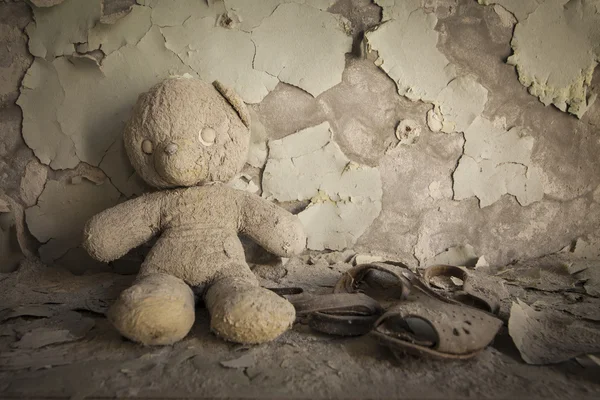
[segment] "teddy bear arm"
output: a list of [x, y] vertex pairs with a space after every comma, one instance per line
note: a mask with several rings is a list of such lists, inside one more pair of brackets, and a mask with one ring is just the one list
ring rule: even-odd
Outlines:
[[120, 258], [130, 250], [150, 240], [160, 229], [160, 221], [162, 197], [162, 193], [156, 193], [149, 195], [145, 195], [125, 202], [104, 211], [94, 216], [85, 224], [83, 246], [92, 257], [100, 261], [107, 262]]
[[241, 227], [241, 231], [250, 237], [258, 244], [271, 253], [281, 257], [289, 257], [299, 254], [305, 249], [306, 243], [306, 237], [303, 226], [298, 217], [290, 213], [286, 210], [253, 194], [247, 193], [241, 211], [242, 216]]

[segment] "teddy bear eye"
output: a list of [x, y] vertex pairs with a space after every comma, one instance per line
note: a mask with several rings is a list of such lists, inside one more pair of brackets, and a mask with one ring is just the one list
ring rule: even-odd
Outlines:
[[142, 147], [142, 151], [147, 154], [152, 154], [153, 150], [153, 143], [149, 140], [147, 139], [143, 141], [141, 147]]
[[213, 145], [216, 139], [216, 131], [210, 127], [206, 127], [201, 130], [199, 134], [199, 140], [202, 144], [206, 146], [210, 146]]

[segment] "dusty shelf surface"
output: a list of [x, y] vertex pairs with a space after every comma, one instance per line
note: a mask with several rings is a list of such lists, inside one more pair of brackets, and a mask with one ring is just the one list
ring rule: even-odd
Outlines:
[[[504, 326], [491, 346], [471, 361], [441, 361], [405, 356], [397, 358], [371, 336], [344, 338], [315, 333], [307, 325], [299, 324], [272, 343], [258, 346], [245, 346], [224, 342], [210, 332], [207, 312], [199, 304], [195, 326], [185, 340], [172, 346], [144, 348], [121, 337], [102, 314], [113, 297], [131, 282], [132, 276], [109, 274], [75, 276], [63, 271], [25, 261], [16, 272], [1, 275], [2, 304], [9, 305], [0, 315], [4, 321], [0, 329], [0, 398], [52, 396], [79, 398], [112, 397], [168, 398], [229, 397], [258, 398], [274, 397], [321, 398], [509, 398], [526, 396], [532, 398], [599, 398], [598, 367], [586, 367], [573, 360], [552, 365], [537, 366], [525, 363]], [[262, 280], [265, 287], [300, 286], [310, 293], [326, 293], [341, 271], [350, 267], [346, 262], [330, 263], [305, 258], [289, 260], [286, 265], [260, 269], [280, 277]], [[508, 287], [512, 295], [531, 303], [569, 305], [563, 291], [522, 288], [532, 284], [512, 283]], [[586, 296], [568, 313], [574, 321], [597, 319], [599, 299], [572, 292], [570, 296]], [[565, 335], [563, 345], [571, 339]], [[505, 298], [505, 305], [513, 302]]]

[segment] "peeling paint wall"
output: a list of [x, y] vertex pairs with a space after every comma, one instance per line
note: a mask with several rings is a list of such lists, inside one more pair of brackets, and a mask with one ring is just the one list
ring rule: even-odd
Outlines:
[[63, 265], [78, 273], [93, 270], [126, 269], [142, 260], [143, 248], [111, 266], [92, 262], [79, 246], [82, 224], [94, 213], [149, 190], [128, 163], [121, 140], [123, 126], [138, 95], [167, 76], [188, 74], [209, 81], [217, 79], [234, 88], [250, 107], [252, 140], [246, 168], [231, 184], [238, 189], [255, 192], [299, 214], [308, 232], [309, 250], [341, 250], [352, 248], [425, 266], [467, 247], [470, 261], [482, 256], [493, 266], [557, 251], [576, 239], [598, 231], [600, 216], [600, 102], [594, 101], [600, 89], [600, 2], [596, 0], [243, 0], [68, 0], [60, 1], [0, 1], [0, 195], [4, 196], [2, 246], [13, 252], [16, 239], [23, 254], [38, 254], [45, 263]]

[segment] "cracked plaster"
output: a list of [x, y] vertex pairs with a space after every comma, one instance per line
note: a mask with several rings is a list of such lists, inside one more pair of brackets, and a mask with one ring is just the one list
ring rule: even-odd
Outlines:
[[60, 4], [50, 7], [33, 7], [34, 22], [28, 25], [26, 31], [29, 38], [29, 49], [32, 55], [50, 60], [58, 56], [72, 54], [75, 50], [75, 44], [86, 42], [88, 32], [101, 18], [101, 0], [66, 0]]
[[325, 12], [310, 6], [293, 3], [287, 3], [279, 5], [270, 16], [264, 19], [260, 26], [252, 30], [252, 41], [257, 45], [253, 68], [266, 72], [282, 81], [299, 87], [316, 97], [328, 89], [340, 83], [345, 64], [345, 54], [350, 52], [352, 47], [352, 38], [347, 34], [349, 22], [343, 17]]
[[[448, 224], [452, 226], [452, 218], [454, 218], [455, 225], [460, 226], [454, 230], [470, 229], [463, 224], [458, 224], [460, 218], [469, 218], [473, 211], [472, 205], [477, 203], [466, 200], [452, 212], [442, 206], [448, 213], [456, 216], [445, 221], [440, 214], [439, 218], [429, 213], [427, 215], [432, 216], [431, 224], [424, 215], [427, 208], [440, 201], [443, 204], [452, 197], [452, 182], [450, 177], [456, 164], [457, 156], [442, 167], [435, 162], [430, 166], [428, 162], [417, 168], [418, 163], [410, 164], [416, 160], [414, 158], [407, 163], [396, 161], [398, 165], [389, 165], [389, 161], [382, 161], [382, 178], [385, 174], [398, 174], [403, 167], [413, 171], [412, 175], [403, 175], [406, 178], [400, 187], [388, 187], [384, 182], [384, 209], [376, 224], [372, 224], [358, 242], [362, 245], [367, 245], [370, 249], [374, 247], [385, 247], [386, 251], [391, 251], [401, 254], [405, 251], [419, 256], [416, 258], [423, 260], [423, 255], [430, 254], [431, 257], [450, 245], [457, 244], [445, 227]], [[326, 117], [335, 129], [337, 139], [344, 152], [353, 159], [368, 160], [369, 165], [378, 165], [383, 156], [383, 147], [378, 143], [371, 145], [360, 141], [364, 139], [379, 141], [374, 136], [387, 135], [388, 138], [394, 138], [393, 128], [399, 120], [413, 117], [424, 126], [423, 119], [408, 115], [401, 110], [409, 106], [401, 100], [395, 109], [384, 104], [385, 114], [376, 114], [389, 122], [373, 124], [365, 113], [371, 113], [368, 107], [355, 108], [355, 112], [348, 113], [344, 108], [353, 107], [352, 102], [346, 102], [342, 108], [341, 97], [353, 97], [356, 104], [368, 102], [377, 104], [366, 99], [383, 97], [370, 92], [364, 101], [360, 90], [342, 90], [344, 82], [330, 89], [316, 100], [306, 93], [292, 86], [281, 84], [255, 108], [259, 113], [259, 118], [263, 124], [268, 138], [279, 138], [308, 126], [322, 122]], [[589, 227], [582, 225], [580, 227], [572, 228], [582, 212], [587, 212], [581, 202], [571, 202], [565, 204], [547, 204], [545, 199], [543, 204], [538, 204], [533, 210], [518, 212], [515, 215], [520, 215], [516, 218], [525, 219], [536, 219], [552, 218], [556, 211], [563, 208], [573, 210], [568, 213], [574, 218], [573, 223], [564, 223], [564, 232], [554, 238], [548, 238], [542, 228], [546, 222], [535, 222], [530, 230], [525, 224], [522, 227], [524, 233], [518, 235], [522, 239], [527, 239], [532, 232], [542, 236], [537, 246], [531, 246], [538, 250], [516, 250], [519, 254], [536, 254], [535, 251], [546, 251], [574, 232], [581, 232]], [[551, 171], [543, 171], [545, 185], [552, 184], [552, 186], [547, 186], [548, 190], [561, 195], [561, 199], [569, 200], [584, 194], [577, 183], [573, 187], [572, 182], [585, 179], [585, 174], [574, 174], [577, 165], [565, 164], [570, 156], [565, 154], [573, 154], [576, 150], [565, 152], [563, 147], [570, 146], [562, 142], [554, 146], [555, 138], [544, 140], [536, 135], [536, 146], [539, 141], [544, 151], [541, 153], [545, 157], [543, 165], [546, 169], [557, 149], [562, 158], [556, 164], [564, 164], [559, 175], [553, 168]], [[106, 142], [108, 153], [100, 153], [102, 162], [99, 165], [111, 176], [111, 182], [125, 195], [135, 195], [138, 189], [134, 189], [135, 185], [132, 185], [132, 189], [127, 189], [127, 181], [136, 175], [130, 175], [130, 170], [125, 169], [129, 164], [122, 158], [117, 141], [111, 139]], [[206, 11], [203, 5], [199, 6], [196, 9], [178, 10], [169, 14], [171, 16], [163, 17], [161, 14], [166, 13], [169, 8], [169, 2], [165, 2], [161, 5], [159, 1], [148, 1], [153, 6], [153, 22], [160, 21], [161, 25], [177, 25], [183, 23], [187, 18], [197, 19], [206, 16], [216, 19], [221, 11], [218, 8], [208, 14], [201, 14]], [[416, 143], [414, 149], [399, 149], [398, 152], [384, 158], [404, 157], [410, 160], [415, 152], [425, 152], [424, 161], [427, 157], [437, 156], [442, 146], [440, 142], [431, 147], [430, 134], [426, 129], [422, 135], [422, 143]], [[401, 213], [390, 213], [386, 208], [392, 207], [388, 201], [387, 206], [385, 204], [385, 197], [397, 197], [397, 194], [406, 190], [406, 184], [415, 176], [425, 176], [423, 184], [418, 186], [418, 192], [413, 192], [410, 189], [405, 202], [400, 202], [396, 206]], [[494, 66], [489, 74], [479, 72], [477, 81], [486, 79], [483, 83], [490, 90], [490, 100], [494, 102], [493, 112], [498, 112], [497, 103], [506, 96], [494, 86], [488, 78], [493, 76]], [[496, 202], [501, 205], [485, 207], [485, 219], [498, 219], [502, 214], [492, 210], [505, 209], [505, 212], [512, 216], [514, 214], [510, 209], [518, 205], [509, 199], [502, 199]], [[505, 249], [493, 249], [488, 245], [487, 250], [491, 255], [490, 260], [497, 263], [511, 258], [510, 252]], [[535, 118], [527, 120], [527, 127], [545, 126], [545, 118], [552, 120], [552, 115], [544, 116], [535, 109]], [[440, 54], [447, 54], [448, 48], [458, 42], [450, 38], [448, 43], [437, 33], [436, 46], [439, 46]], [[432, 10], [435, 10], [431, 5], [433, 2], [420, 2], [419, 7], [426, 7], [415, 12], [442, 17], [439, 10], [434, 15]], [[345, 73], [350, 70], [352, 72], [349, 77], [350, 79], [352, 74], [353, 65], [365, 65], [370, 63], [366, 60], [347, 60]], [[365, 76], [365, 82], [356, 81], [360, 83], [360, 88], [372, 88], [375, 74], [372, 76]], [[136, 39], [123, 41], [116, 35], [114, 37], [117, 48], [122, 45], [118, 43], [130, 43], [126, 47], [135, 47]], [[375, 225], [382, 225], [387, 232], [381, 241], [381, 245], [375, 244], [379, 240], [374, 239], [384, 231]], [[424, 201], [425, 207], [415, 208], [413, 206], [405, 206], [413, 203], [413, 197], [418, 201]], [[264, 141], [259, 140], [261, 150], [259, 159], [255, 164], [260, 165], [265, 149]], [[476, 60], [479, 49], [469, 48], [469, 57]], [[419, 226], [419, 218], [425, 218], [424, 225], [417, 236], [415, 233]], [[519, 248], [519, 242], [506, 241], [507, 247]], [[469, 235], [460, 234], [463, 241], [477, 244], [469, 238]], [[472, 64], [460, 63], [461, 71], [467, 66], [467, 69], [471, 73]], [[511, 126], [515, 122], [515, 118], [524, 118], [513, 114], [507, 115], [507, 118], [511, 118]], [[347, 136], [349, 131], [355, 131], [362, 134], [354, 137]], [[455, 143], [458, 139], [455, 134], [445, 140]], [[440, 32], [445, 32], [446, 21], [441, 20]], [[579, 125], [575, 133], [579, 135], [585, 135], [585, 129], [580, 129]], [[126, 163], [123, 169], [117, 167], [117, 159]], [[427, 236], [440, 234], [438, 238], [429, 242]], [[432, 100], [440, 110], [439, 97]], [[518, 108], [517, 103], [522, 104], [521, 96], [516, 95], [518, 101], [514, 107]], [[464, 36], [460, 41], [472, 43], [467, 40], [471, 36]], [[595, 147], [589, 143], [582, 150], [591, 149]], [[474, 17], [465, 14], [463, 18], [467, 21]], [[159, 35], [153, 37], [159, 42], [164, 40]], [[73, 158], [72, 163], [79, 163], [79, 157]], [[550, 141], [556, 149], [547, 147]], [[590, 168], [584, 162], [579, 167]], [[479, 225], [483, 224], [483, 220], [476, 218]], [[473, 26], [473, 20], [469, 21], [466, 25]], [[440, 93], [450, 90], [445, 86]], [[122, 50], [118, 49], [114, 51], [116, 56]], [[496, 240], [495, 236], [488, 237], [488, 240]], [[128, 20], [127, 16], [122, 18], [119, 22]], [[348, 114], [354, 114], [353, 118], [348, 119]], [[365, 129], [358, 129], [360, 126], [369, 126]], [[572, 129], [568, 127], [561, 128], [566, 131]], [[431, 173], [425, 172], [425, 169], [432, 169]], [[432, 54], [436, 49], [430, 48], [429, 50]], [[49, 103], [53, 98], [48, 94]], [[596, 188], [597, 182], [590, 187]], [[499, 110], [506, 112], [506, 107]], [[582, 156], [588, 157], [587, 151]], [[453, 63], [457, 62], [449, 56]], [[54, 94], [60, 98], [60, 93]], [[115, 172], [110, 172], [111, 166]], [[476, 248], [482, 248], [481, 243]], [[303, 95], [304, 101], [299, 100]], [[401, 11], [396, 14], [403, 15]], [[407, 186], [414, 187], [411, 183]], [[500, 80], [504, 82], [504, 76]], [[531, 108], [527, 109], [530, 114]], [[448, 119], [447, 114], [443, 117]], [[514, 93], [514, 86], [511, 86]]]
[[522, 206], [526, 206], [543, 198], [544, 192], [539, 168], [531, 163], [531, 153], [533, 148], [534, 140], [531, 136], [527, 136], [518, 128], [513, 128], [507, 131], [503, 126], [502, 122], [493, 122], [479, 116], [465, 132], [465, 143], [464, 152], [453, 175], [454, 179], [454, 199], [461, 200], [475, 195], [480, 200], [480, 207], [486, 207], [499, 200], [502, 195], [507, 194], [514, 195]]
[[157, 28], [151, 28], [137, 46], [127, 45], [107, 56], [102, 63], [102, 70], [94, 64], [76, 66], [63, 57], [57, 58], [51, 63], [37, 57], [23, 82], [23, 89], [18, 102], [24, 113], [23, 137], [41, 161], [55, 169], [72, 168], [81, 161], [97, 166], [108, 149], [120, 134], [134, 102], [139, 94], [171, 73], [191, 72], [174, 54], [164, 48], [162, 36]]
[[321, 10], [326, 10], [334, 4], [337, 0], [263, 0], [256, 2], [245, 0], [224, 0], [224, 5], [228, 12], [232, 12], [238, 14], [241, 20], [239, 29], [250, 32], [261, 24], [265, 18], [271, 15], [280, 4], [290, 3], [305, 4]]
[[263, 197], [280, 201], [311, 200], [309, 206], [298, 215], [305, 227], [308, 239], [307, 243], [308, 249], [321, 250], [326, 249], [341, 250], [351, 246], [380, 213], [382, 192], [380, 175], [377, 169], [353, 163], [342, 152], [339, 147], [332, 139], [330, 125], [326, 122], [319, 125], [311, 127], [282, 139], [269, 142], [269, 155], [263, 175]]
[[224, 84], [233, 88], [242, 98], [246, 103], [258, 103], [277, 85], [278, 81], [275, 77], [253, 68], [253, 61], [255, 57], [255, 46], [249, 33], [214, 26], [214, 19], [208, 17], [200, 19], [187, 19], [183, 26], [177, 26], [162, 28], [161, 30], [166, 40], [166, 47], [178, 55], [185, 64], [189, 66], [203, 79], [209, 82], [219, 80]]
[[498, 5], [512, 14], [519, 21], [523, 20], [530, 14], [535, 11], [538, 6], [546, 0], [478, 0], [479, 4], [486, 5]]
[[151, 9], [147, 7], [137, 6], [133, 6], [130, 12], [125, 16], [112, 24], [98, 23], [88, 32], [87, 40], [86, 51], [91, 51], [99, 48], [106, 55], [108, 55], [124, 46], [129, 44], [136, 45], [150, 29], [152, 24], [151, 19]]
[[434, 102], [440, 93], [456, 75], [455, 68], [437, 47], [439, 33], [433, 29], [437, 23], [436, 15], [419, 8], [410, 11], [410, 7], [406, 12], [398, 13], [395, 18], [386, 22], [369, 32], [365, 36], [369, 48], [378, 52], [378, 58], [376, 62], [396, 83], [399, 94], [414, 101], [421, 100], [427, 102]]
[[479, 83], [471, 76], [461, 76], [452, 80], [440, 93], [436, 101], [439, 108], [439, 114], [441, 121], [441, 131], [446, 133], [459, 132], [465, 132], [477, 117], [483, 113], [488, 96], [488, 90]]
[[138, 0], [138, 4], [145, 5], [152, 8], [152, 20], [153, 24], [163, 27], [174, 26], [180, 26], [189, 19], [198, 19], [206, 17], [211, 17], [216, 20], [216, 16], [224, 11], [221, 2], [212, 2], [201, 0]]
[[78, 246], [82, 238], [84, 225], [88, 219], [97, 213], [116, 204], [120, 196], [119, 192], [107, 181], [99, 185], [86, 180], [75, 184], [65, 180], [61, 181], [48, 180], [36, 205], [25, 210], [27, 224], [30, 231], [39, 241], [43, 243], [39, 250], [41, 261], [51, 264], [69, 250]]

